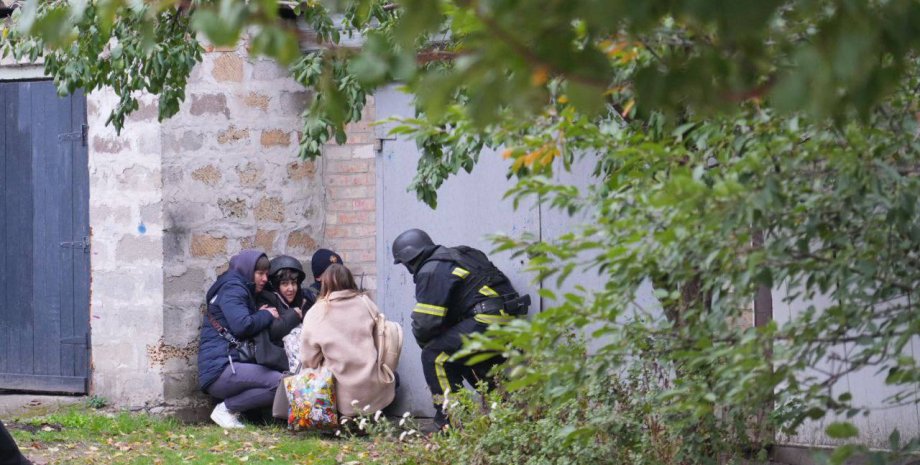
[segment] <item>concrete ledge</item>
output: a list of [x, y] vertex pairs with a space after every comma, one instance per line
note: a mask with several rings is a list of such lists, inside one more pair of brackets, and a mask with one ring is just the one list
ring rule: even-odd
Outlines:
[[0, 392], [0, 418], [7, 420], [25, 416], [30, 417], [50, 413], [64, 406], [85, 402], [86, 396], [55, 396], [31, 394], [11, 393]]
[[45, 74], [43, 65], [30, 65], [0, 65], [0, 81], [13, 81], [26, 80], [49, 79]]

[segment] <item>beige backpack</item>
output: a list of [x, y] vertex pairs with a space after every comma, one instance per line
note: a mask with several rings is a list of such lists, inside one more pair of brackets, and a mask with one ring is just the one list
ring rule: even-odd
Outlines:
[[403, 344], [403, 330], [400, 324], [387, 320], [384, 314], [376, 310], [372, 301], [366, 295], [362, 295], [367, 310], [375, 321], [374, 337], [378, 355], [378, 375], [381, 381], [388, 384], [395, 382], [395, 373], [397, 369]]

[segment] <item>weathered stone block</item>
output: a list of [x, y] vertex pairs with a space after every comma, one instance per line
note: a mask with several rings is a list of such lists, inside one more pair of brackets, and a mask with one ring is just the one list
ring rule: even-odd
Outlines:
[[192, 373], [181, 373], [169, 374], [164, 376], [164, 397], [167, 401], [172, 400], [186, 401], [198, 391], [198, 387], [197, 370]]
[[290, 180], [302, 180], [306, 178], [313, 179], [316, 172], [316, 164], [312, 161], [305, 161], [303, 162], [292, 162], [287, 165], [287, 175]]
[[159, 190], [162, 186], [162, 182], [159, 169], [152, 170], [145, 167], [135, 165], [125, 169], [121, 173], [116, 176], [117, 181], [124, 186], [130, 186], [134, 191], [153, 190]]
[[238, 198], [234, 199], [222, 199], [218, 200], [218, 205], [222, 213], [225, 218], [243, 218], [247, 216], [247, 205], [245, 199]]
[[93, 139], [93, 149], [95, 153], [106, 153], [113, 154], [122, 152], [123, 150], [130, 149], [130, 144], [127, 140], [113, 137], [107, 137], [95, 136]]
[[275, 129], [273, 130], [262, 130], [260, 142], [262, 146], [266, 148], [277, 146], [286, 147], [291, 145], [291, 132], [286, 132], [280, 129]]
[[310, 235], [309, 231], [305, 229], [301, 229], [290, 233], [287, 239], [286, 244], [288, 251], [298, 251], [306, 253], [313, 253], [317, 247], [317, 243], [314, 238]]
[[148, 102], [143, 100], [139, 100], [138, 109], [131, 113], [127, 118], [130, 121], [144, 121], [155, 120], [158, 116], [158, 105], [156, 101], [152, 101]]
[[249, 129], [239, 129], [232, 125], [228, 129], [219, 132], [217, 138], [218, 144], [228, 144], [248, 139], [250, 135]]
[[154, 203], [145, 205], [140, 208], [140, 212], [141, 220], [146, 223], [152, 223], [157, 224], [161, 223], [162, 211], [162, 202], [158, 202]]
[[109, 222], [119, 224], [125, 224], [131, 220], [131, 211], [129, 207], [125, 206], [113, 206], [102, 204], [92, 204], [90, 207], [90, 218], [92, 223], [96, 225]]
[[227, 255], [227, 237], [217, 237], [207, 234], [193, 234], [190, 249], [191, 255], [195, 257], [207, 257], [212, 258]]
[[179, 346], [168, 344], [164, 342], [163, 338], [160, 338], [156, 344], [147, 345], [146, 350], [146, 354], [147, 362], [149, 367], [161, 367], [166, 364], [168, 360], [179, 358], [189, 360], [197, 355], [197, 341], [193, 341], [187, 344]]
[[267, 60], [258, 60], [253, 63], [253, 79], [258, 80], [270, 80], [288, 77], [289, 73], [287, 69], [273, 61]]
[[167, 296], [185, 293], [190, 293], [203, 294], [207, 289], [207, 278], [205, 269], [195, 268], [191, 268], [181, 275], [176, 277], [167, 277], [165, 280], [165, 287], [164, 291]]
[[243, 166], [237, 166], [236, 170], [239, 176], [240, 184], [244, 187], [261, 187], [263, 184], [263, 173], [262, 168], [250, 162]]
[[129, 302], [136, 298], [135, 292], [135, 288], [131, 283], [131, 277], [119, 270], [114, 271], [94, 271], [93, 276], [93, 296], [106, 301], [118, 301]]
[[244, 99], [245, 105], [262, 110], [263, 112], [267, 112], [268, 108], [271, 98], [267, 95], [254, 92], [250, 92]]
[[290, 116], [296, 116], [302, 114], [306, 109], [311, 99], [311, 93], [303, 90], [298, 92], [282, 92], [280, 98], [282, 114]]
[[254, 249], [258, 249], [270, 255], [274, 250], [274, 242], [278, 231], [274, 230], [265, 230], [259, 229], [254, 236], [246, 237], [248, 238], [241, 239], [241, 247], [245, 249], [253, 248]]
[[229, 109], [227, 105], [227, 99], [225, 94], [192, 94], [190, 113], [195, 116], [210, 114], [222, 114], [230, 119]]
[[218, 276], [226, 272], [229, 268], [229, 262], [226, 262], [219, 265], [213, 270], [215, 271], [214, 276]]
[[233, 53], [222, 53], [214, 60], [212, 74], [215, 80], [219, 81], [241, 82], [243, 78], [243, 68], [244, 60], [240, 56]]
[[195, 151], [200, 149], [203, 145], [203, 138], [201, 133], [192, 131], [184, 131], [181, 135], [177, 134], [168, 134], [165, 138], [166, 143], [164, 148], [169, 152], [174, 153], [182, 153]]
[[163, 181], [165, 185], [170, 186], [176, 186], [180, 185], [183, 180], [185, 175], [185, 171], [184, 167], [178, 166], [163, 166]]
[[148, 260], [153, 261], [162, 259], [162, 248], [161, 241], [156, 238], [148, 236], [143, 236], [125, 235], [118, 243], [116, 250], [116, 259], [122, 262], [132, 262], [144, 260]]
[[221, 180], [221, 172], [213, 165], [210, 164], [199, 168], [192, 172], [191, 177], [209, 186], [214, 186]]
[[265, 197], [261, 199], [256, 207], [255, 211], [256, 221], [262, 221], [275, 222], [279, 223], [284, 221], [284, 207], [281, 199], [276, 197]]

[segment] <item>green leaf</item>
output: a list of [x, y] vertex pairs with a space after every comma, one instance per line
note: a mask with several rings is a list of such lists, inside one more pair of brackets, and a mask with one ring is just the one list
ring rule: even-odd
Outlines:
[[568, 81], [565, 86], [565, 93], [573, 105], [582, 113], [589, 116], [593, 116], [599, 114], [605, 107], [604, 88], [594, 85]]
[[859, 434], [858, 430], [851, 422], [834, 422], [826, 427], [825, 431], [829, 437], [836, 439], [845, 439], [855, 437]]

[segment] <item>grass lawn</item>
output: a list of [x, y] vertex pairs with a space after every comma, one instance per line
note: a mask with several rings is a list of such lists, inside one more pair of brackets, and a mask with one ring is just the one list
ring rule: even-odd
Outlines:
[[291, 433], [280, 426], [250, 426], [242, 430], [224, 430], [213, 424], [189, 425], [170, 418], [160, 418], [143, 414], [98, 411], [84, 406], [71, 406], [45, 415], [4, 420], [23, 453], [37, 464], [279, 464], [287, 463], [310, 464], [371, 464], [378, 463], [373, 441], [365, 439], [326, 439], [314, 434]]

